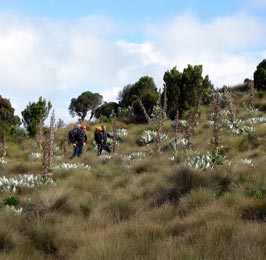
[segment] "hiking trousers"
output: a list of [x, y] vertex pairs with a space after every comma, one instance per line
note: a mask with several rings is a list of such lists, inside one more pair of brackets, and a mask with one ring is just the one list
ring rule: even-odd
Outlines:
[[82, 145], [78, 144], [74, 147], [72, 156], [69, 158], [73, 159], [75, 156], [80, 157], [82, 155], [83, 149], [83, 143]]
[[108, 151], [106, 152], [111, 153], [111, 150], [108, 144], [106, 143], [97, 143], [98, 153], [97, 154], [98, 156], [101, 155], [103, 150]]

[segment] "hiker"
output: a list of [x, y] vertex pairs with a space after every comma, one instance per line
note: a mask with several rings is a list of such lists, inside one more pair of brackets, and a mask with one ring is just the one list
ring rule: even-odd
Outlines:
[[108, 146], [107, 139], [109, 138], [113, 139], [113, 136], [109, 133], [106, 130], [106, 126], [102, 124], [101, 129], [98, 128], [100, 127], [96, 127], [96, 132], [95, 130], [94, 136], [97, 146], [97, 154], [98, 156], [101, 155], [102, 151], [103, 150], [107, 151], [109, 154], [111, 151], [109, 144]]
[[82, 125], [78, 124], [77, 124], [75, 128], [71, 129], [68, 133], [68, 139], [70, 144], [76, 143], [75, 142], [75, 138], [76, 134], [80, 131], [80, 126]]
[[86, 128], [86, 126], [82, 125], [78, 128], [75, 129], [77, 129], [75, 135], [74, 133], [73, 140], [71, 142], [73, 146], [73, 153], [70, 159], [73, 159], [75, 156], [80, 157], [82, 155], [83, 149], [83, 145], [84, 147], [87, 141]]

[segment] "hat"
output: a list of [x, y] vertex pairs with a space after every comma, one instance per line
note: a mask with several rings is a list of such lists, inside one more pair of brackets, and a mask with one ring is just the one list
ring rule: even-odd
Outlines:
[[85, 125], [81, 125], [80, 128], [81, 129], [82, 129], [86, 130], [86, 126]]

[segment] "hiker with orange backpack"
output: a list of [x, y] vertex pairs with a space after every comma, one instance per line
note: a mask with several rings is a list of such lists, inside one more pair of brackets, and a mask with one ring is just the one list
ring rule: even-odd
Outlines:
[[94, 135], [94, 139], [97, 145], [97, 154], [98, 156], [101, 155], [103, 150], [108, 151], [106, 152], [111, 153], [111, 149], [108, 143], [107, 142], [108, 138], [114, 139], [113, 138], [113, 136], [109, 133], [106, 131], [106, 127], [107, 126], [103, 125], [100, 127], [96, 127]]

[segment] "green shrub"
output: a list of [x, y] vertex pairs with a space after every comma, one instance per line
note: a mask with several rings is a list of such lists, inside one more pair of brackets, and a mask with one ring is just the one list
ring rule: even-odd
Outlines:
[[3, 201], [4, 206], [5, 205], [12, 206], [14, 206], [16, 209], [17, 205], [18, 207], [20, 202], [18, 197], [16, 196], [10, 196], [6, 197]]

